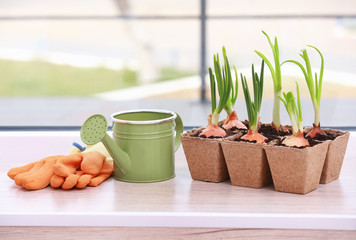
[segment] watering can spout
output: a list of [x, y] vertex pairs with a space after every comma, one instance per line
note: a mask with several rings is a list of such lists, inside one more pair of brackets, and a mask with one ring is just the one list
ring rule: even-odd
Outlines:
[[114, 162], [115, 169], [114, 172], [121, 171], [124, 175], [130, 170], [131, 166], [131, 162], [130, 158], [127, 153], [120, 148], [107, 133], [104, 137], [102, 140], [103, 143], [106, 148], [112, 157]]
[[108, 128], [108, 124], [106, 119], [103, 115], [97, 114], [88, 118], [84, 123], [81, 129], [81, 138], [83, 142], [89, 145], [95, 144], [101, 141], [112, 157], [114, 161], [115, 173], [120, 170], [124, 175], [128, 172], [131, 167], [131, 162], [128, 154], [121, 149], [120, 148], [107, 133]]

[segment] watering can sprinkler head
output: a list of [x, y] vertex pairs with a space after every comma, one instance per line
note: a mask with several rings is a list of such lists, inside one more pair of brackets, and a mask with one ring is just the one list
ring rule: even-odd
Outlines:
[[108, 123], [106, 119], [103, 115], [97, 114], [88, 118], [84, 123], [81, 129], [81, 138], [83, 142], [89, 145], [92, 145], [97, 143], [101, 141], [105, 136], [108, 129]]
[[129, 157], [127, 153], [122, 150], [112, 139], [107, 133], [108, 127], [108, 123], [106, 119], [103, 115], [99, 114], [95, 114], [87, 119], [84, 123], [81, 129], [80, 135], [83, 142], [88, 145], [92, 145], [97, 143], [101, 141], [112, 157], [114, 161], [114, 166], [118, 166], [123, 173], [127, 172], [131, 166], [131, 162]]

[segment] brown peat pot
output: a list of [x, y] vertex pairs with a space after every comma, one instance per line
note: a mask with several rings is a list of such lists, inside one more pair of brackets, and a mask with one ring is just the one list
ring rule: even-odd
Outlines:
[[270, 171], [265, 152], [263, 147], [265, 144], [245, 142], [246, 141], [233, 141], [240, 136], [234, 136], [228, 139], [224, 139], [221, 143], [222, 148], [229, 174], [232, 185], [239, 186], [254, 188], [260, 188], [268, 184], [272, 183], [272, 180]]
[[315, 145], [311, 147], [299, 148], [271, 145], [266, 145], [265, 148], [266, 153], [273, 180], [275, 190], [277, 191], [293, 193], [304, 194], [314, 190], [318, 187], [326, 156], [330, 140], [327, 140]]
[[344, 157], [346, 150], [350, 134], [349, 132], [344, 132], [331, 129], [323, 129], [328, 135], [333, 134], [338, 136], [330, 142], [326, 156], [326, 157], [320, 180], [320, 183], [325, 184], [338, 179], [339, 177], [343, 162]]
[[187, 161], [189, 169], [192, 179], [196, 180], [212, 182], [220, 182], [225, 181], [229, 177], [228, 173], [227, 168], [220, 144], [222, 140], [221, 138], [207, 138], [195, 137], [199, 131], [205, 128], [201, 128], [199, 129], [193, 129], [182, 134], [181, 135], [181, 140], [183, 148]]

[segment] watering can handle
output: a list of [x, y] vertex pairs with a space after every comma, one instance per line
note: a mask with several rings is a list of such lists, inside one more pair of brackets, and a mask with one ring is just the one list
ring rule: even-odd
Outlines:
[[181, 139], [180, 136], [184, 129], [182, 120], [180, 116], [175, 111], [177, 118], [176, 116], [175, 122], [176, 128], [175, 145], [175, 151], [177, 151], [181, 143]]

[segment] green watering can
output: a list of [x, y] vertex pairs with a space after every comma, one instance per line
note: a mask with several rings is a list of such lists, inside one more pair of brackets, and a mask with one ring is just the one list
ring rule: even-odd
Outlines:
[[107, 134], [108, 124], [106, 119], [103, 115], [97, 114], [90, 117], [85, 121], [81, 129], [81, 138], [84, 143], [90, 145], [102, 142], [114, 160], [114, 178], [121, 181], [134, 182], [153, 182], [166, 180], [175, 177], [174, 166], [174, 154], [181, 144], [180, 135], [183, 131], [183, 124], [179, 115], [174, 112], [163, 110], [132, 110], [112, 114], [111, 118], [113, 122], [113, 139]]

